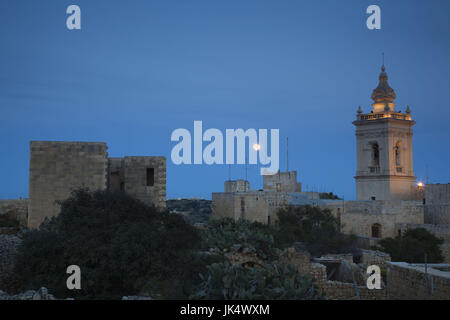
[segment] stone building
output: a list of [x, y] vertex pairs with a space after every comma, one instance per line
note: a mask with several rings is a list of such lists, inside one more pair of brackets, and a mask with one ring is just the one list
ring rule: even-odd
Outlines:
[[406, 112], [396, 111], [394, 102], [396, 95], [393, 89], [389, 86], [387, 73], [383, 64], [378, 87], [373, 91], [372, 98], [374, 102], [370, 113], [364, 114], [359, 106], [357, 120], [352, 123], [356, 126], [357, 154], [357, 170], [355, 178], [357, 189], [357, 200], [411, 200], [415, 189], [415, 179], [413, 168], [412, 140], [413, 132], [412, 128], [415, 123], [412, 119], [409, 105], [406, 109]]
[[264, 184], [264, 191], [288, 192], [293, 193], [302, 191], [302, 187], [301, 183], [297, 182], [297, 171], [286, 172], [282, 172], [278, 171], [278, 173], [273, 175], [265, 175], [263, 180]]
[[213, 193], [213, 218], [229, 216], [235, 219], [242, 218], [265, 223], [269, 223], [276, 220], [276, 211], [285, 206], [319, 206], [330, 210], [340, 223], [341, 232], [350, 233], [374, 240], [381, 238], [398, 236], [399, 231], [398, 224], [424, 224], [424, 206], [415, 183], [413, 167], [412, 136], [412, 128], [415, 123], [412, 119], [409, 107], [405, 113], [395, 110], [395, 91], [388, 85], [386, 71], [383, 65], [378, 86], [372, 93], [373, 102], [371, 112], [363, 115], [361, 107], [358, 111], [357, 120], [352, 123], [356, 126], [357, 156], [357, 171], [356, 175], [357, 201], [330, 200], [320, 199], [319, 194], [301, 192], [301, 184], [297, 182], [297, 172], [284, 172], [269, 176], [264, 176], [264, 191], [256, 191], [238, 192], [229, 188], [225, 193]]
[[225, 181], [224, 186], [225, 192], [229, 193], [232, 192], [248, 192], [250, 189], [250, 185], [248, 181], [246, 180], [227, 180], [229, 181]]
[[391, 200], [387, 201], [378, 200], [374, 201], [342, 201], [324, 200], [318, 205], [323, 208], [330, 209], [333, 215], [339, 219], [341, 233], [354, 234], [361, 237], [370, 238], [374, 240], [389, 237], [395, 238], [401, 231], [397, 225], [406, 223], [415, 224], [423, 224], [424, 218], [424, 211], [422, 203], [418, 201]]
[[121, 158], [108, 158], [108, 185], [110, 190], [119, 191], [123, 191], [144, 202], [150, 205], [153, 204], [158, 207], [166, 207], [166, 161], [165, 157], [127, 157]]
[[229, 217], [236, 220], [245, 219], [266, 224], [270, 224], [276, 221], [276, 214], [279, 208], [288, 205], [291, 194], [300, 193], [301, 189], [301, 184], [297, 182], [297, 171], [279, 172], [274, 175], [263, 175], [264, 190], [251, 190], [249, 182], [244, 180], [226, 181], [224, 185], [224, 192], [216, 193], [212, 193], [212, 218], [215, 219]]
[[450, 184], [427, 184], [424, 188], [424, 199], [423, 201], [425, 205], [424, 207], [425, 213], [425, 223], [429, 224], [450, 225]]
[[140, 157], [108, 158], [106, 143], [98, 142], [66, 142], [44, 141], [30, 141], [29, 203], [28, 208], [28, 228], [36, 228], [43, 222], [45, 218], [54, 216], [59, 213], [59, 206], [56, 202], [67, 198], [74, 189], [84, 187], [93, 190], [121, 190], [135, 197], [148, 204], [153, 204], [159, 207], [165, 207], [166, 191], [166, 162], [165, 157]]
[[29, 193], [28, 226], [34, 228], [38, 227], [43, 221], [45, 217], [51, 217], [57, 215], [59, 211], [59, 205], [54, 201], [66, 199], [72, 190], [79, 187], [85, 187], [95, 191], [107, 188], [106, 174], [107, 170], [107, 147], [105, 143], [58, 142], [48, 141], [30, 141], [30, 148]]

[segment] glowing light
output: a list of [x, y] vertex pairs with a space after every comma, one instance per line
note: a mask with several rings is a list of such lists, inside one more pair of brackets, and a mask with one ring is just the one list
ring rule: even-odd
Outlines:
[[418, 182], [417, 185], [419, 188], [423, 188], [424, 187], [424, 183], [422, 182]]
[[254, 143], [253, 148], [255, 151], [259, 151], [261, 147], [259, 144], [255, 144]]

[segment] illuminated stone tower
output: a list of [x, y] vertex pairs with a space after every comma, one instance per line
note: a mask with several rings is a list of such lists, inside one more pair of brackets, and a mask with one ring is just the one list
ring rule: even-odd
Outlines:
[[357, 192], [357, 200], [409, 200], [413, 198], [415, 186], [415, 178], [413, 170], [412, 138], [414, 122], [411, 117], [411, 112], [408, 105], [405, 112], [396, 111], [394, 102], [396, 95], [393, 89], [389, 86], [387, 73], [383, 64], [379, 79], [379, 84], [372, 94], [373, 103], [371, 113], [364, 114], [360, 106], [357, 112], [357, 120], [352, 123], [356, 126], [357, 154], [357, 171], [355, 176]]

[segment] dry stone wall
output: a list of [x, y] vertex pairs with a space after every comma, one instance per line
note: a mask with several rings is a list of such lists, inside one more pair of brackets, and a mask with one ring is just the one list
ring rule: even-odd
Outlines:
[[387, 295], [388, 299], [397, 300], [450, 300], [450, 264], [432, 264], [428, 265], [426, 270], [424, 264], [410, 264], [402, 262], [389, 262], [387, 270]]
[[387, 262], [391, 262], [391, 258], [389, 254], [379, 251], [367, 250], [361, 249], [362, 254], [361, 259], [361, 263], [366, 266], [375, 265], [379, 266], [382, 269], [386, 269], [387, 265]]

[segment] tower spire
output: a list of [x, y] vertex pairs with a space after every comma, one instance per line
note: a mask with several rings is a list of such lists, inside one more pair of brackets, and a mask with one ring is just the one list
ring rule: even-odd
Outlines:
[[395, 100], [396, 96], [395, 91], [389, 86], [388, 81], [388, 77], [384, 63], [384, 53], [383, 56], [383, 64], [381, 68], [381, 72], [379, 76], [379, 83], [377, 87], [373, 92], [371, 96], [375, 103], [380, 102], [387, 102], [391, 103]]

